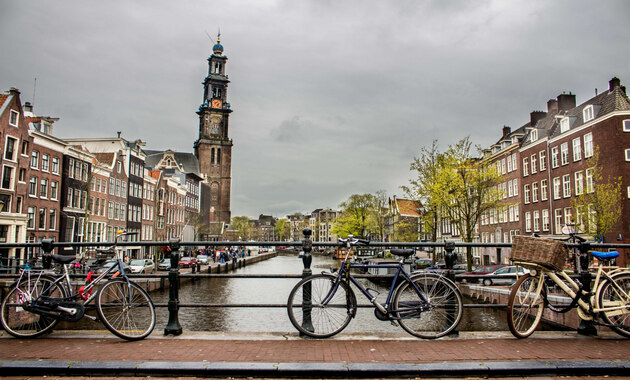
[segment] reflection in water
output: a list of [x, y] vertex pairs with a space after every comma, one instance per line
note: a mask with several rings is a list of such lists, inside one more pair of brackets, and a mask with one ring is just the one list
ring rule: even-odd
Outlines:
[[[292, 288], [300, 279], [250, 279], [215, 278], [199, 280], [193, 283], [189, 281], [183, 282], [179, 294], [181, 303], [208, 303], [231, 304], [249, 303], [262, 304], [285, 304]], [[267, 332], [295, 332], [290, 322], [285, 308], [180, 308], [179, 313], [179, 320], [184, 330], [193, 331]], [[464, 309], [463, 319], [459, 326], [460, 331], [472, 331], [479, 330], [488, 331], [507, 330], [505, 311], [494, 309]], [[303, 269], [302, 260], [294, 256], [279, 256], [239, 269], [234, 273], [241, 274], [301, 274]], [[373, 308], [359, 308], [355, 320], [351, 321], [345, 331], [350, 332], [402, 332], [401, 328], [376, 319]], [[312, 273], [319, 273], [337, 264], [329, 257], [321, 256], [313, 256]], [[378, 301], [384, 302], [390, 287], [377, 286], [365, 279], [359, 279], [363, 286], [379, 292]], [[156, 308], [158, 319], [155, 329], [161, 329], [168, 322], [168, 308]], [[168, 292], [167, 290], [152, 292], [151, 295], [155, 303], [168, 303]], [[353, 289], [360, 304], [368, 304], [367, 300], [357, 289]], [[464, 303], [474, 303], [469, 299], [464, 299]]]

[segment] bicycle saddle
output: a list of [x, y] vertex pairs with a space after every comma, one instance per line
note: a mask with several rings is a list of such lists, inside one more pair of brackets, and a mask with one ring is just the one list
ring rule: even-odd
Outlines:
[[619, 256], [619, 252], [617, 251], [603, 252], [595, 251], [591, 251], [593, 252], [590, 252], [592, 256], [598, 259], [603, 259], [603, 260], [607, 259], [611, 259], [615, 258]]
[[395, 255], [397, 256], [406, 257], [404, 258], [411, 256], [414, 252], [414, 250], [412, 249], [391, 249], [390, 252]]
[[71, 262], [75, 260], [76, 258], [76, 256], [72, 255], [63, 255], [53, 254], [52, 257], [55, 262], [62, 264], [66, 264]]

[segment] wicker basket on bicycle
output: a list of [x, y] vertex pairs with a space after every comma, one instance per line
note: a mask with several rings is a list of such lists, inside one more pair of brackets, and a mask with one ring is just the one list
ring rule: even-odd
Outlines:
[[523, 236], [514, 236], [513, 240], [510, 260], [514, 263], [527, 267], [527, 264], [534, 264], [558, 271], [563, 269], [568, 256], [568, 248], [564, 242], [548, 239]]

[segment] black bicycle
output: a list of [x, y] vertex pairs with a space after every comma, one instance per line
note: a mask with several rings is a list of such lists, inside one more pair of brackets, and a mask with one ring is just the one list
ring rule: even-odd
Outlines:
[[[420, 338], [433, 339], [447, 335], [455, 329], [461, 320], [463, 312], [463, 305], [461, 292], [453, 282], [441, 274], [426, 271], [407, 273], [403, 267], [403, 260], [415, 252], [411, 249], [391, 249], [394, 255], [401, 257], [400, 262], [393, 264], [354, 264], [349, 262], [350, 248], [359, 245], [368, 245], [369, 241], [356, 239], [350, 234], [348, 239], [338, 239], [347, 247], [347, 253], [337, 273], [324, 272], [303, 279], [291, 290], [287, 305], [289, 317], [294, 327], [303, 334], [315, 338], [326, 338], [341, 332], [356, 315], [358, 304], [350, 283], [354, 284], [365, 297], [373, 304], [375, 315], [379, 320], [397, 323], [410, 334]], [[373, 295], [357, 281], [351, 273], [351, 269], [367, 269], [370, 268], [392, 268], [396, 269], [385, 304], [379, 303]]]
[[[85, 317], [95, 321], [100, 320], [106, 328], [116, 335], [127, 340], [137, 340], [145, 338], [153, 331], [156, 321], [155, 308], [147, 292], [129, 279], [124, 271], [123, 264], [119, 257], [104, 273], [97, 276], [89, 271], [84, 285], [74, 293], [67, 266], [75, 260], [75, 256], [65, 256], [53, 254], [51, 259], [60, 265], [61, 271], [26, 269], [21, 271], [18, 279], [2, 302], [0, 320], [6, 332], [18, 338], [27, 338], [36, 337], [51, 332], [59, 321], [75, 322]], [[96, 251], [105, 254], [114, 254], [119, 237], [136, 233], [118, 233], [111, 248]], [[86, 314], [86, 306], [94, 301], [98, 317]]]

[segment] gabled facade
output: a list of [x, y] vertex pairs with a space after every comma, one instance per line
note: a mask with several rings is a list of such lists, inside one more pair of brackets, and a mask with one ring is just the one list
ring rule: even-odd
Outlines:
[[422, 207], [421, 202], [415, 200], [401, 199], [395, 196], [388, 201], [388, 213], [385, 219], [385, 227], [386, 241], [417, 241], [422, 239], [422, 230], [421, 225]]

